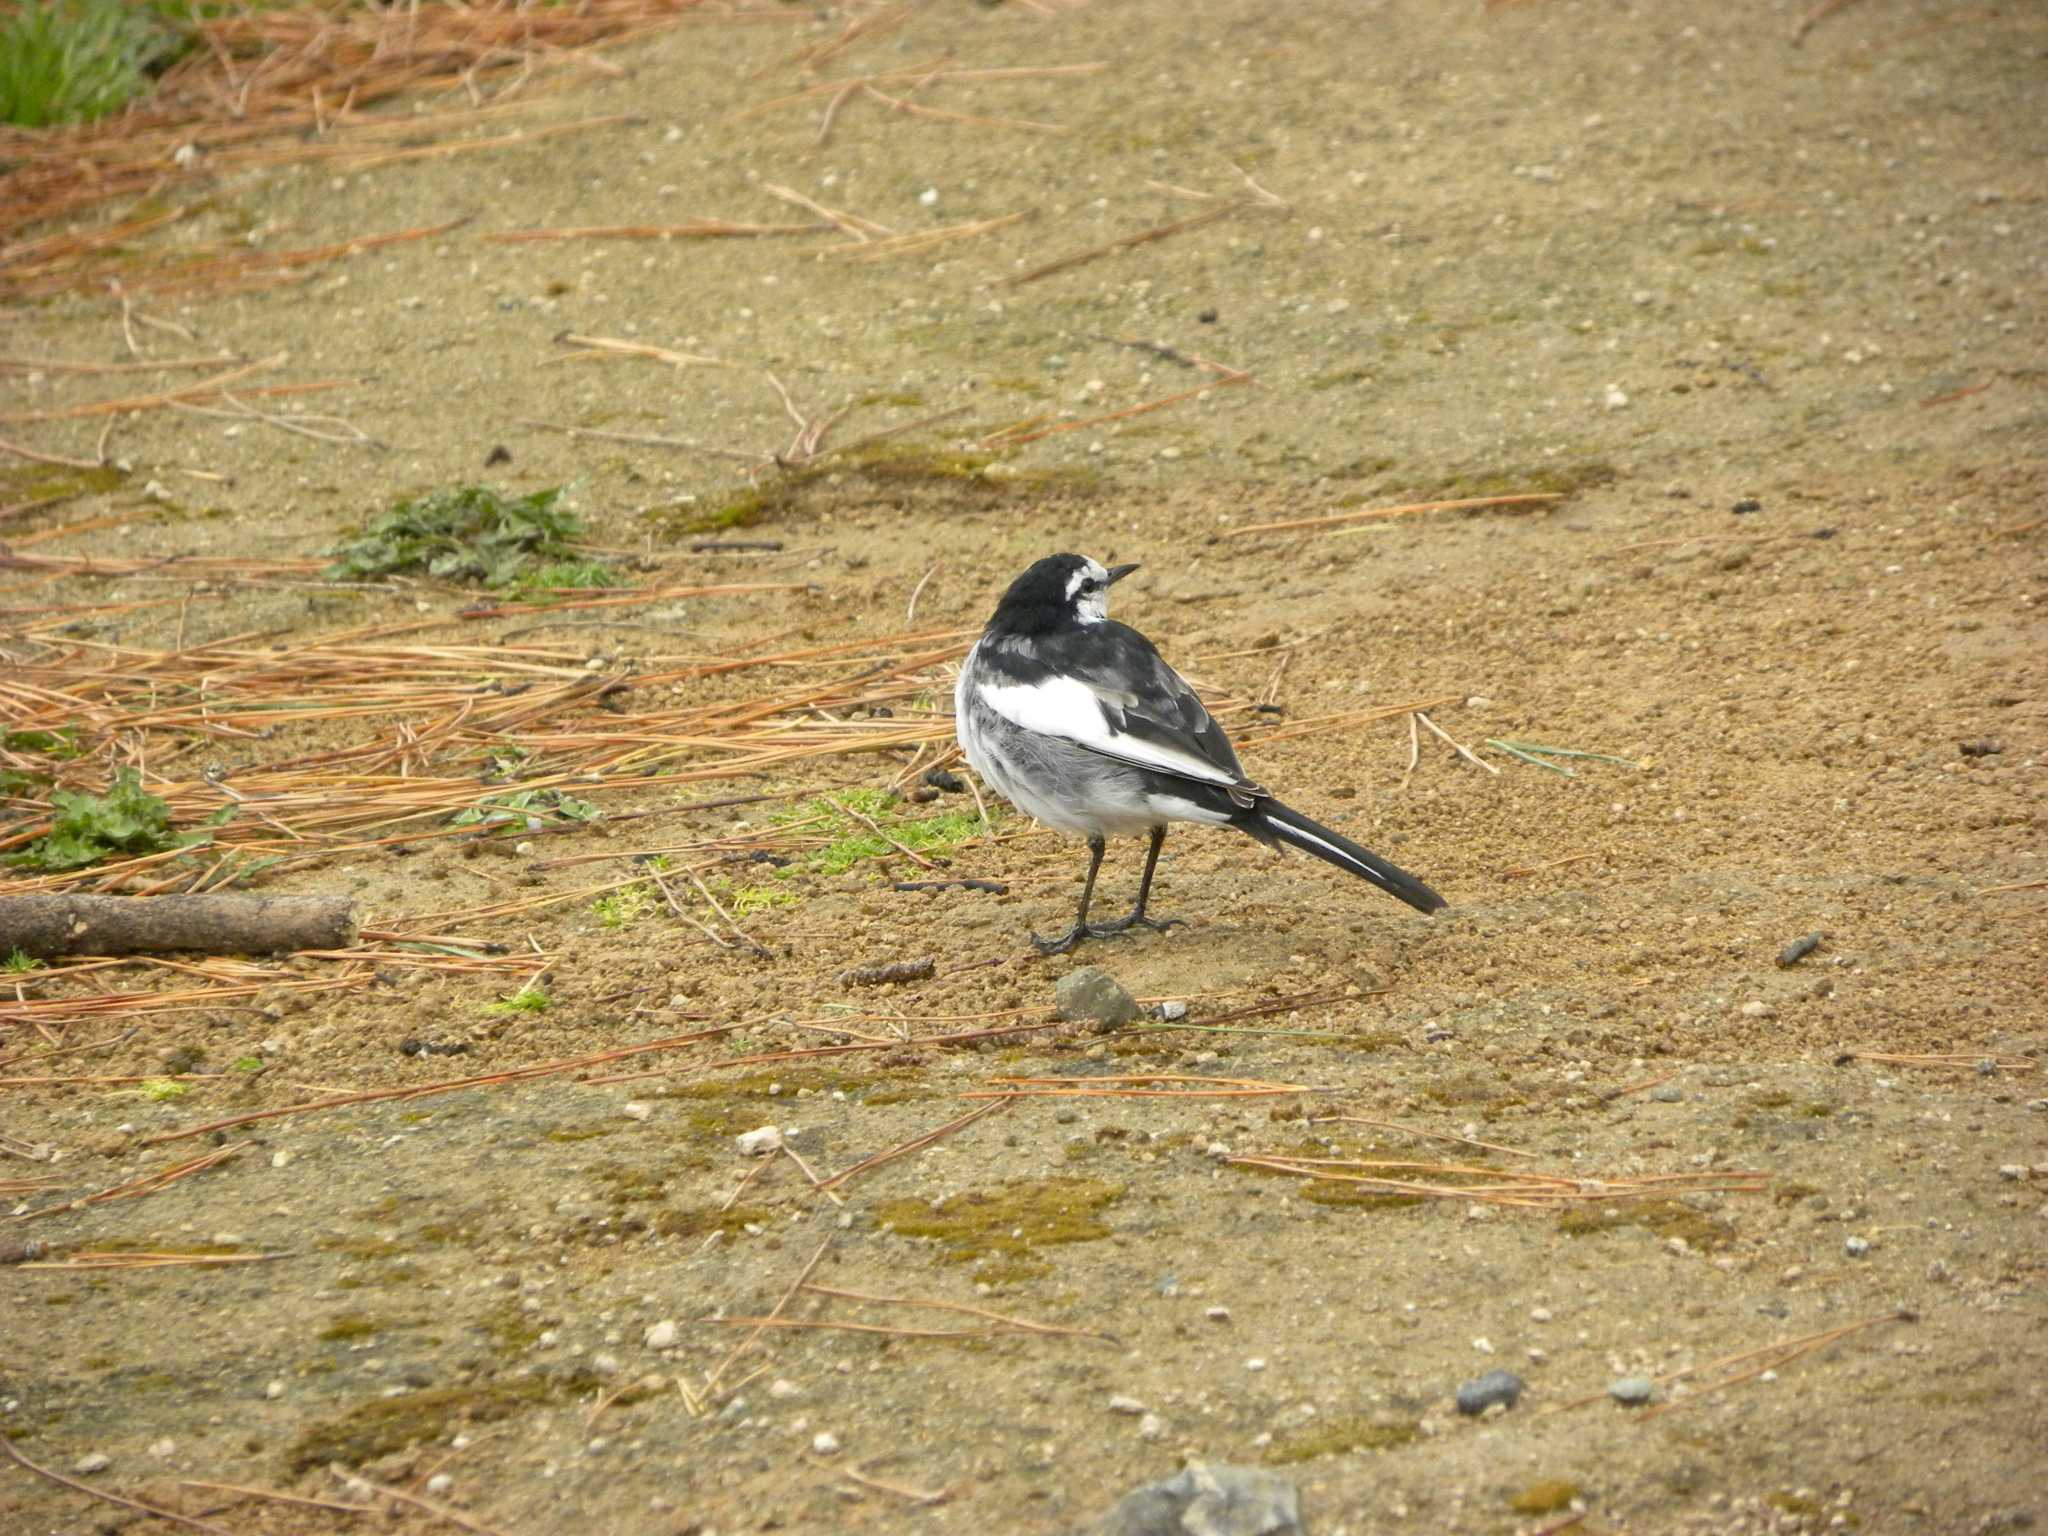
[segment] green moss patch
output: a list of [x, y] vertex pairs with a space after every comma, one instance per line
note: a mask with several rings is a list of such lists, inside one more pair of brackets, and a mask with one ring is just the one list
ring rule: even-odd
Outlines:
[[1733, 1224], [1675, 1201], [1664, 1200], [1617, 1206], [1590, 1206], [1568, 1209], [1559, 1215], [1557, 1226], [1562, 1234], [1575, 1237], [1636, 1227], [1643, 1228], [1662, 1240], [1677, 1236], [1697, 1251], [1713, 1251], [1728, 1245], [1736, 1236]]
[[363, 1403], [335, 1418], [313, 1424], [297, 1437], [288, 1453], [288, 1466], [295, 1475], [335, 1463], [355, 1467], [415, 1444], [427, 1444], [447, 1438], [460, 1426], [495, 1422], [568, 1397], [579, 1383], [557, 1378], [530, 1376], [502, 1382], [421, 1390], [393, 1398], [382, 1398]]
[[1568, 1508], [1582, 1493], [1574, 1482], [1563, 1479], [1545, 1479], [1529, 1485], [1509, 1499], [1509, 1507], [1517, 1513], [1534, 1516], [1558, 1513]]
[[1276, 1439], [1263, 1456], [1268, 1465], [1296, 1463], [1328, 1456], [1395, 1449], [1413, 1442], [1420, 1433], [1417, 1422], [1360, 1415], [1346, 1415], [1321, 1419], [1300, 1430]]
[[883, 1203], [876, 1211], [878, 1221], [901, 1236], [931, 1240], [940, 1244], [943, 1263], [992, 1262], [999, 1278], [1010, 1278], [1045, 1272], [1042, 1264], [1028, 1263], [1035, 1250], [1050, 1246], [1099, 1240], [1112, 1234], [1100, 1214], [1124, 1195], [1124, 1187], [1096, 1179], [1059, 1177], [1038, 1181], [1013, 1181], [987, 1191], [968, 1191], [935, 1204], [913, 1198]]

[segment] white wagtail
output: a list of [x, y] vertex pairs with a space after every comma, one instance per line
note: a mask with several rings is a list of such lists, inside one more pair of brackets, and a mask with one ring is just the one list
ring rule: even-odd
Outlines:
[[[1081, 555], [1059, 554], [1038, 561], [1011, 584], [963, 665], [956, 692], [956, 732], [969, 761], [981, 777], [1025, 813], [1063, 832], [1085, 836], [1092, 856], [1074, 927], [1055, 941], [1031, 935], [1041, 953], [1065, 953], [1085, 938], [1172, 925], [1145, 915], [1150, 887], [1169, 821], [1230, 825], [1272, 848], [1287, 844], [1366, 879], [1427, 915], [1447, 905], [1429, 886], [1337, 833], [1277, 802], [1266, 789], [1245, 777], [1230, 742], [1191, 689], [1142, 634], [1107, 618], [1107, 588], [1138, 567], [1129, 564], [1107, 567]], [[1150, 845], [1135, 908], [1123, 919], [1091, 925], [1087, 913], [1108, 837], [1149, 832]]]

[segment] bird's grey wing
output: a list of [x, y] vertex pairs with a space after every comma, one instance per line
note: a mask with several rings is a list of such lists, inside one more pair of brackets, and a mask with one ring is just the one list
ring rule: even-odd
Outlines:
[[1193, 759], [1214, 771], [1190, 775], [1204, 781], [1218, 781], [1259, 795], [1265, 792], [1247, 781], [1231, 743], [1191, 687], [1162, 657], [1148, 639], [1129, 627], [1111, 621], [1064, 637], [1046, 648], [1045, 659], [1082, 682], [1096, 695], [1114, 737], [1126, 743], [1143, 766], [1158, 767], [1162, 757]]

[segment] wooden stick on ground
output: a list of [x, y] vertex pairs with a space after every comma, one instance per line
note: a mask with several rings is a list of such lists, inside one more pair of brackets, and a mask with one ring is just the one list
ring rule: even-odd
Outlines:
[[0, 1435], [0, 1450], [15, 1462], [32, 1473], [85, 1494], [150, 1516], [221, 1536], [234, 1536], [223, 1527], [103, 1490], [35, 1463], [19, 1452], [5, 1435]]
[[16, 950], [44, 959], [73, 954], [107, 955], [191, 951], [213, 954], [256, 954], [349, 948], [356, 938], [352, 901], [337, 897], [224, 894], [133, 897], [45, 893], [0, 898], [0, 953]]

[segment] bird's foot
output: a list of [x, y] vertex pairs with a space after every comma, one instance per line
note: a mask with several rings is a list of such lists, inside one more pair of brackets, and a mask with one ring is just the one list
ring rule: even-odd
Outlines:
[[1047, 955], [1068, 953], [1077, 947], [1083, 939], [1103, 939], [1112, 937], [1123, 931], [1125, 924], [1078, 924], [1056, 939], [1047, 939], [1035, 933], [1030, 934], [1031, 942], [1039, 953]]
[[1123, 918], [1101, 923], [1076, 925], [1057, 939], [1047, 939], [1035, 933], [1030, 934], [1032, 944], [1043, 955], [1070, 953], [1084, 939], [1105, 939], [1119, 935], [1137, 926], [1162, 932], [1172, 927], [1186, 925], [1183, 919], [1155, 919], [1134, 913]]
[[1179, 926], [1186, 926], [1185, 920], [1168, 918], [1164, 919], [1152, 918], [1137, 911], [1125, 917], [1105, 924], [1097, 925], [1096, 933], [1121, 933], [1135, 927], [1160, 932]]

